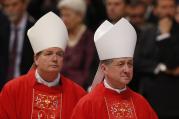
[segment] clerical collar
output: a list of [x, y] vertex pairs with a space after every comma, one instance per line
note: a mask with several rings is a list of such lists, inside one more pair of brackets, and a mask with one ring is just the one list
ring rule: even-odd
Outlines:
[[105, 88], [112, 90], [120, 94], [122, 92], [126, 90], [127, 89], [126, 86], [122, 89], [118, 89], [112, 88], [107, 82], [105, 78], [104, 80], [104, 84]]
[[52, 82], [48, 82], [43, 79], [40, 75], [36, 69], [35, 75], [37, 82], [41, 84], [45, 85], [49, 87], [56, 86], [59, 84], [60, 80], [60, 74], [58, 74], [57, 78], [53, 81]]

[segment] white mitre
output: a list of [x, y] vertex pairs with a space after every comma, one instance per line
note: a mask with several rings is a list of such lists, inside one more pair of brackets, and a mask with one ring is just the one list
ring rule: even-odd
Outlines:
[[61, 50], [65, 50], [67, 44], [68, 36], [67, 28], [66, 27], [62, 20], [56, 14], [52, 12], [49, 12], [43, 16], [28, 30], [27, 34], [34, 52], [35, 54], [46, 49], [53, 47], [57, 47], [63, 49]]

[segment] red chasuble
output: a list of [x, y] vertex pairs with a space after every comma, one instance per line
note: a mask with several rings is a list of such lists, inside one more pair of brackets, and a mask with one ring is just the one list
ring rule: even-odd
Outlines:
[[101, 83], [90, 93], [85, 96], [79, 101], [74, 109], [72, 116], [72, 119], [158, 119], [157, 115], [156, 114], [145, 99], [143, 97], [129, 89], [129, 88], [123, 92], [120, 93], [120, 94], [116, 92], [111, 90], [104, 87], [103, 83]]
[[35, 71], [33, 70], [26, 75], [25, 75], [13, 80], [6, 84], [2, 91], [0, 95], [0, 119], [70, 119], [71, 114], [74, 107], [80, 98], [86, 94], [84, 90], [74, 83], [68, 79], [62, 76], [61, 77], [59, 86], [49, 87], [46, 86], [37, 82], [35, 78]]

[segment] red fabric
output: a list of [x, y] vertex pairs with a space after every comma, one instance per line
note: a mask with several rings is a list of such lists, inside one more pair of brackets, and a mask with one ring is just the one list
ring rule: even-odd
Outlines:
[[116, 92], [105, 88], [103, 84], [101, 83], [90, 93], [85, 96], [81, 99], [80, 100], [74, 109], [71, 119], [158, 119], [157, 115], [156, 114], [145, 99], [143, 97], [129, 89], [128, 87], [126, 91], [125, 91], [120, 94], [119, 94]]
[[45, 119], [50, 119], [54, 117], [56, 118], [54, 119], [70, 119], [71, 114], [74, 107], [80, 98], [86, 94], [84, 90], [74, 83], [66, 78], [62, 76], [61, 77], [61, 83], [59, 86], [53, 87], [50, 88], [44, 85], [37, 83], [35, 79], [35, 72], [33, 68], [27, 75], [22, 76], [7, 83], [3, 89], [0, 95], [0, 119], [38, 119], [36, 118]]

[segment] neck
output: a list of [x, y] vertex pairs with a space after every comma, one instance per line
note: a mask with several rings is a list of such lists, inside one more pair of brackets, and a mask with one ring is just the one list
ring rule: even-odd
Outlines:
[[43, 79], [48, 82], [52, 82], [58, 77], [58, 73], [46, 72], [42, 72], [38, 70], [39, 75], [43, 78], [41, 79]]
[[20, 23], [21, 19], [14, 21], [12, 23], [15, 27], [19, 27], [18, 26]]
[[120, 93], [126, 90], [127, 89], [126, 86], [123, 88], [114, 88], [109, 85], [105, 79], [104, 82], [104, 87], [108, 89], [112, 90], [118, 93]]
[[120, 90], [125, 88], [126, 86], [126, 85], [118, 83], [119, 82], [114, 83], [110, 82], [107, 78], [106, 80], [107, 84], [112, 88]]
[[81, 24], [79, 25], [78, 25], [73, 28], [69, 29], [69, 35], [72, 36], [76, 36], [80, 30], [83, 25]]
[[21, 22], [24, 16], [24, 14], [20, 15], [22, 16], [18, 16], [20, 17], [15, 20], [11, 22], [15, 25], [13, 26], [18, 26]]

